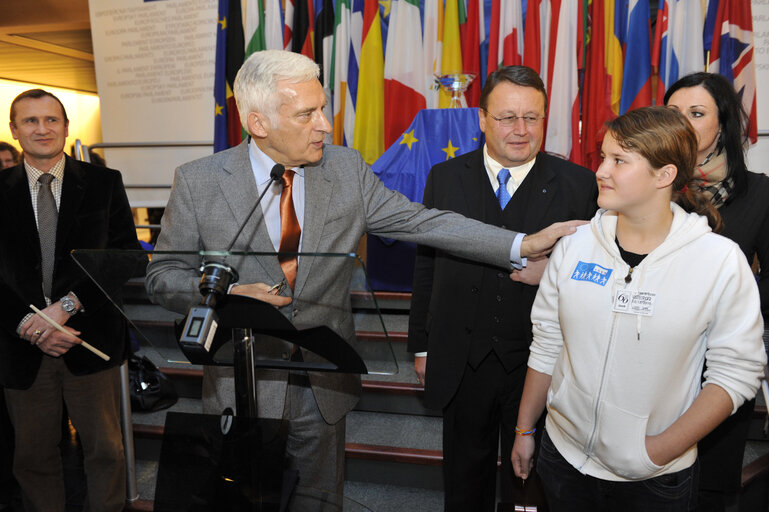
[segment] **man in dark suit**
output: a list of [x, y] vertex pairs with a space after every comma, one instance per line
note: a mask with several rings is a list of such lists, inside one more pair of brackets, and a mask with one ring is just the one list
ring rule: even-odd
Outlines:
[[[418, 378], [425, 383], [425, 400], [427, 407], [443, 410], [443, 439], [445, 506], [447, 511], [494, 510], [498, 450], [501, 425], [502, 449], [501, 493], [503, 502], [510, 502], [513, 476], [509, 458], [515, 431], [515, 421], [523, 385], [531, 336], [530, 311], [547, 258], [530, 259], [509, 276], [498, 268], [454, 256], [440, 250], [418, 246], [409, 328], [409, 351], [415, 353], [415, 368]], [[596, 210], [597, 187], [593, 173], [570, 162], [539, 152], [543, 137], [547, 100], [543, 82], [531, 68], [510, 65], [489, 75], [480, 99], [479, 122], [487, 140], [483, 148], [434, 166], [425, 185], [424, 203], [427, 207], [451, 210], [471, 218], [522, 233], [532, 233], [554, 222], [570, 219], [589, 219]]]
[[[515, 234], [452, 213], [427, 209], [386, 188], [355, 150], [323, 144], [332, 127], [322, 112], [326, 103], [316, 63], [297, 53], [270, 50], [254, 53], [242, 66], [233, 85], [242, 123], [251, 137], [240, 145], [178, 168], [156, 248], [160, 250], [223, 250], [245, 222], [245, 228], [236, 241], [233, 251], [284, 252], [287, 237], [304, 253], [354, 253], [364, 232], [433, 245], [450, 252], [509, 270]], [[358, 402], [361, 387], [359, 375], [310, 372], [297, 375], [283, 370], [258, 370], [257, 389], [259, 416], [288, 419], [287, 451], [291, 466], [299, 472], [300, 485], [343, 493], [345, 416]], [[356, 341], [348, 294], [354, 265], [350, 258], [314, 258], [307, 256], [290, 261], [276, 256], [235, 259], [240, 281], [228, 291], [273, 303], [299, 330], [326, 325], [352, 344]], [[200, 300], [198, 259], [156, 254], [148, 268], [146, 286], [153, 300], [182, 314]], [[234, 402], [232, 370], [222, 367], [207, 367], [203, 385], [204, 412], [219, 414]], [[521, 241], [520, 254], [547, 253], [559, 236], [570, 233], [569, 224], [550, 227]], [[294, 350], [290, 344], [277, 342], [268, 347], [260, 342], [260, 350], [287, 357]], [[276, 163], [285, 166], [284, 185], [270, 182], [270, 171]], [[252, 203], [267, 188], [266, 195], [251, 219], [246, 218]], [[269, 292], [271, 283], [287, 282], [280, 296]], [[318, 360], [311, 352], [299, 351], [305, 360]]]
[[[0, 376], [15, 434], [14, 475], [22, 488], [26, 511], [64, 511], [65, 493], [58, 445], [61, 437], [62, 397], [82, 443], [90, 511], [122, 511], [125, 498], [125, 470], [120, 423], [119, 367], [125, 356], [126, 325], [122, 317], [69, 255], [73, 249], [139, 249], [134, 224], [119, 172], [74, 161], [63, 153], [69, 122], [63, 104], [49, 92], [34, 88], [18, 95], [11, 104], [10, 129], [25, 153], [22, 163], [0, 173], [0, 307]], [[130, 267], [106, 269], [110, 281], [115, 283], [130, 276]], [[31, 303], [70, 332], [66, 334], [55, 329], [39, 315], [29, 312]], [[77, 335], [109, 356], [107, 362], [78, 345]]]
[[[9, 505], [17, 486], [12, 474], [13, 442], [13, 430], [8, 415], [3, 391], [0, 386], [0, 510]], [[19, 152], [15, 147], [5, 141], [0, 141], [0, 170], [15, 166], [19, 161]]]

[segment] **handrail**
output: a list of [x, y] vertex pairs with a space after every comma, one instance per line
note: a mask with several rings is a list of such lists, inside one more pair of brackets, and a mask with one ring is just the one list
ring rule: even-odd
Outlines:
[[[81, 139], [76, 139], [75, 144], [75, 152], [74, 157], [78, 160], [90, 163], [91, 161], [89, 149], [115, 149], [138, 148], [160, 148], [183, 147], [200, 147], [213, 146], [213, 142], [203, 141], [169, 142], [116, 142], [112, 143], [106, 142], [96, 143], [89, 146], [82, 143]], [[173, 187], [169, 184], [124, 184], [124, 189], [170, 189]]]
[[[201, 141], [169, 142], [113, 142], [115, 143], [104, 142], [86, 145], [78, 138], [75, 142], [75, 153], [74, 157], [80, 161], [91, 162], [89, 153], [89, 149], [113, 149], [136, 148], [152, 148], [175, 147], [198, 147], [213, 146], [213, 142]], [[153, 188], [152, 184], [141, 188]]]
[[107, 143], [96, 143], [89, 146], [91, 148], [103, 148], [117, 149], [128, 148], [139, 148], [184, 147], [198, 147], [213, 146], [213, 142], [203, 141], [188, 141], [186, 142], [131, 142], [127, 143], [123, 142]]

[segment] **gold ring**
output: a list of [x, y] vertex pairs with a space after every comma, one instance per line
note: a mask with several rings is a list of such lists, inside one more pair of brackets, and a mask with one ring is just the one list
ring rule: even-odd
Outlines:
[[42, 331], [38, 329], [37, 328], [34, 332], [35, 335], [40, 336], [42, 333]]

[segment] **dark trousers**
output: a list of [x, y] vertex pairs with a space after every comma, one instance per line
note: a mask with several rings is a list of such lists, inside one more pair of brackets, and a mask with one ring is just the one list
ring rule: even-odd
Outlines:
[[744, 451], [755, 404], [755, 398], [744, 403], [734, 414], [729, 417], [698, 443], [698, 457], [700, 461], [700, 472], [698, 512], [724, 512], [730, 507], [735, 508], [739, 502], [742, 475]]
[[667, 474], [646, 480], [630, 482], [620, 482], [603, 480], [582, 474], [563, 458], [545, 432], [542, 441], [537, 462], [537, 470], [542, 482], [551, 512], [617, 512], [681, 512], [695, 510], [696, 503], [699, 463], [695, 462], [691, 467], [675, 473]]
[[6, 406], [4, 393], [2, 388], [0, 388], [0, 505], [9, 504], [17, 487], [12, 474], [13, 448], [13, 430]]
[[500, 492], [503, 502], [511, 502], [514, 477], [510, 457], [514, 435], [514, 431], [526, 370], [525, 365], [507, 373], [495, 353], [490, 353], [475, 370], [468, 364], [456, 394], [443, 412], [443, 462], [445, 511], [495, 511], [497, 466], [501, 433], [501, 455]]
[[66, 403], [71, 421], [79, 433], [83, 449], [90, 512], [117, 512], [123, 510], [125, 499], [125, 468], [120, 421], [120, 380], [118, 367], [83, 376], [73, 376], [60, 358], [44, 356], [37, 376], [32, 386], [26, 390], [5, 389], [8, 410], [15, 429], [15, 441], [14, 474], [22, 489], [25, 509], [29, 512], [63, 512], [65, 505], [65, 491], [59, 445], [61, 437], [62, 396]]

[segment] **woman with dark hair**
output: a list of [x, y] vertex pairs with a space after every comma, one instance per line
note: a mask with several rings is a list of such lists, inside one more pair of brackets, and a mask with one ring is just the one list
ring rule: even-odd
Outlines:
[[[757, 256], [759, 264], [759, 289], [762, 312], [769, 310], [769, 177], [748, 171], [745, 162], [747, 116], [738, 95], [727, 79], [720, 75], [702, 72], [688, 75], [675, 82], [667, 91], [664, 98], [666, 105], [683, 113], [697, 132], [698, 142], [697, 165], [694, 182], [718, 209], [724, 224], [722, 234], [738, 244], [751, 264]], [[755, 400], [746, 402], [736, 413], [700, 442], [700, 504], [698, 510], [721, 511], [737, 503], [741, 482], [744, 449]]]
[[[532, 467], [535, 424], [546, 406], [548, 412], [536, 467], [551, 511], [689, 511], [696, 505], [698, 472], [697, 442], [757, 392], [766, 359], [762, 341], [763, 328], [755, 280], [737, 244], [712, 232], [720, 227], [719, 213], [692, 181], [699, 143], [694, 131], [683, 115], [662, 106], [634, 110], [608, 123], [602, 147], [603, 161], [597, 171], [599, 211], [590, 223], [557, 244], [546, 267], [532, 311], [533, 337], [512, 455], [515, 474], [526, 479]], [[708, 361], [704, 384], [701, 379], [704, 360]]]

